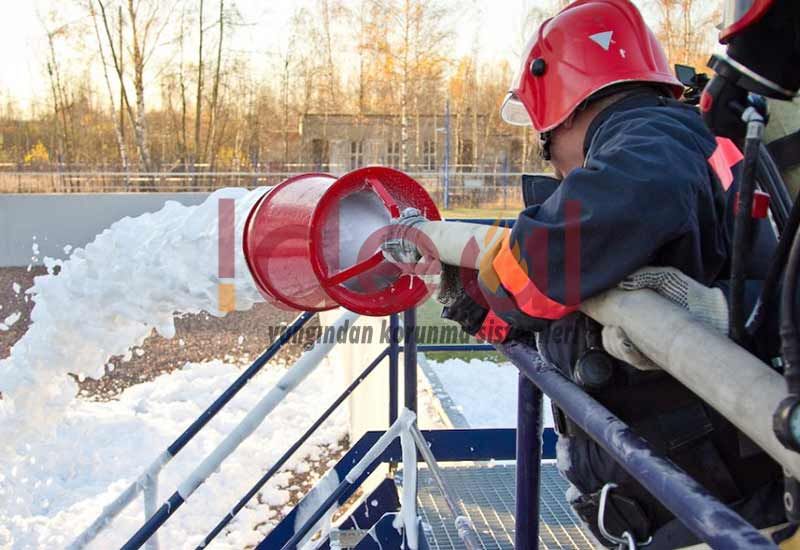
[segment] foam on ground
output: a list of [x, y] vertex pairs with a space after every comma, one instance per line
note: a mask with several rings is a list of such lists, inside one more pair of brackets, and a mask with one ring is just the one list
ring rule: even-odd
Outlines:
[[49, 274], [36, 278], [29, 292], [35, 302], [28, 331], [0, 364], [0, 457], [13, 451], [25, 453], [25, 442], [53, 426], [76, 395], [77, 387], [68, 373], [99, 378], [109, 357], [128, 353], [155, 330], [165, 338], [175, 336], [173, 314], [206, 312], [221, 316], [218, 306], [218, 208], [220, 199], [236, 199], [235, 285], [237, 310], [246, 310], [263, 299], [253, 284], [242, 253], [241, 238], [247, 212], [266, 189], [224, 189], [214, 192], [202, 205], [186, 206], [169, 200], [160, 211], [133, 218], [127, 217], [115, 223], [84, 248], [75, 249], [67, 261], [45, 259]]
[[[25, 453], [3, 461], [0, 471], [0, 549], [65, 548], [120, 492], [240, 374], [239, 367], [218, 361], [194, 364], [125, 390], [116, 401], [96, 402], [77, 400], [71, 404], [50, 438], [32, 443]], [[342, 389], [330, 381], [336, 370], [328, 361], [308, 377], [222, 465], [219, 472], [209, 478], [158, 532], [162, 549], [195, 548], [211, 528], [221, 519], [247, 490], [314, 421]], [[254, 378], [173, 460], [160, 475], [160, 501], [166, 499], [183, 479], [278, 380], [285, 371], [280, 365], [271, 365]], [[272, 528], [289, 502], [290, 496], [302, 489], [291, 486], [289, 473], [279, 473], [215, 540], [213, 548], [241, 548], [258, 544]], [[322, 449], [335, 447], [346, 434], [347, 408], [340, 408], [309, 440], [287, 466], [298, 474], [308, 472], [308, 463], [322, 458]], [[138, 498], [90, 545], [91, 549], [119, 548], [144, 521], [142, 498]]]

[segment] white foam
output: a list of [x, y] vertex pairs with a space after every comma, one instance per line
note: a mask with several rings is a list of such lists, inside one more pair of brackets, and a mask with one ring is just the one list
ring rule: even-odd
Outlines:
[[[237, 310], [246, 310], [262, 299], [253, 283], [241, 251], [241, 238], [247, 212], [266, 189], [253, 190], [225, 189], [216, 191], [201, 205], [185, 206], [173, 201], [167, 202], [161, 210], [134, 218], [123, 218], [104, 231], [84, 248], [75, 249], [67, 261], [47, 260], [48, 274], [35, 278], [31, 294], [35, 303], [31, 316], [32, 324], [6, 360], [0, 362], [0, 444], [18, 446], [34, 433], [54, 424], [76, 393], [76, 385], [68, 373], [81, 373], [99, 378], [109, 357], [128, 354], [155, 330], [169, 339], [175, 334], [173, 317], [176, 312], [191, 313], [206, 311], [214, 315], [222, 315], [218, 308], [218, 207], [220, 199], [236, 199], [235, 288]], [[55, 266], [60, 266], [60, 273], [53, 275]]]

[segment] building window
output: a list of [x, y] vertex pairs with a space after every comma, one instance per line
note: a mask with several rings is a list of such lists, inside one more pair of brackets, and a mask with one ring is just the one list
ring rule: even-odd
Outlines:
[[470, 140], [464, 140], [460, 142], [459, 159], [458, 161], [461, 166], [461, 170], [464, 172], [471, 172], [473, 168], [473, 157], [474, 151], [473, 142]]
[[423, 169], [429, 171], [436, 170], [436, 145], [434, 141], [425, 141], [423, 144], [423, 150], [422, 159]]
[[321, 167], [329, 165], [329, 143], [327, 140], [319, 139], [312, 139], [312, 161], [316, 169], [321, 169]]
[[352, 141], [350, 151], [350, 168], [351, 170], [359, 168], [363, 165], [364, 155], [364, 146], [363, 141]]
[[391, 141], [387, 143], [386, 164], [391, 167], [397, 168], [400, 166], [401, 150], [401, 145], [399, 141]]

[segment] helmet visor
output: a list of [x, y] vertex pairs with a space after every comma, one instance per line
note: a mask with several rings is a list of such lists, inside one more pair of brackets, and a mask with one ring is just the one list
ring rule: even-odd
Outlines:
[[528, 113], [521, 101], [518, 98], [514, 92], [509, 92], [504, 99], [500, 112], [502, 120], [512, 125], [519, 126], [532, 126], [532, 122]]

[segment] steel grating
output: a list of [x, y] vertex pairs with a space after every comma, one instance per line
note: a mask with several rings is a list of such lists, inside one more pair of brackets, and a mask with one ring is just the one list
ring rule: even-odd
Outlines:
[[[469, 519], [473, 522], [485, 550], [514, 550], [515, 469], [513, 465], [476, 465], [443, 467], [444, 480], [462, 502]], [[594, 545], [579, 525], [579, 521], [567, 504], [564, 495], [568, 485], [559, 475], [554, 464], [543, 463], [542, 467], [540, 517], [540, 549], [593, 549]], [[466, 548], [458, 537], [454, 524], [454, 517], [450, 514], [443, 497], [427, 469], [423, 465], [419, 472], [419, 482], [418, 499], [426, 537], [432, 550], [461, 550]]]

